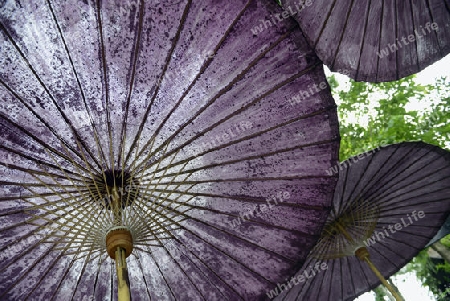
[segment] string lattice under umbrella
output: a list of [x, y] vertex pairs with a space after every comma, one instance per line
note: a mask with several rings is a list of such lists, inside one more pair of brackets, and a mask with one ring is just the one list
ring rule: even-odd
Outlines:
[[[398, 301], [403, 299], [385, 278], [395, 273], [422, 250], [443, 224], [450, 211], [450, 153], [435, 146], [419, 142], [398, 144], [376, 149], [359, 155], [342, 162], [335, 170], [339, 175], [339, 181], [336, 187], [332, 211], [325, 225], [321, 238], [310, 254], [301, 270], [283, 286], [278, 287], [276, 300], [352, 300], [361, 294], [383, 283]], [[280, 288], [285, 290], [280, 294]]]
[[41, 1], [3, 2], [0, 11], [0, 124], [0, 171], [1, 177], [0, 222], [0, 300], [90, 300], [141, 299], [166, 300], [254, 300], [285, 276], [293, 273], [304, 260], [318, 238], [329, 211], [337, 176], [325, 172], [337, 158], [338, 132], [336, 109], [319, 60], [303, 39], [295, 21], [287, 20], [257, 36], [251, 30], [258, 19], [281, 11], [273, 1], [235, 1], [231, 3], [212, 1], [163, 1], [158, 3], [139, 1]]
[[343, 73], [358, 81], [379, 82], [396, 80], [418, 72], [447, 55], [450, 51], [450, 2], [446, 0], [390, 1], [353, 1], [349, 0], [319, 1], [310, 0], [306, 1], [283, 0], [282, 4], [286, 11], [285, 16], [292, 15], [298, 21], [308, 40], [320, 59], [333, 71]]

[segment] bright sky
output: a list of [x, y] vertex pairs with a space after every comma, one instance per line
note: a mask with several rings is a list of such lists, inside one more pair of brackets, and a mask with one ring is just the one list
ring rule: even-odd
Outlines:
[[[421, 283], [412, 272], [404, 275], [394, 276], [393, 275], [392, 280], [407, 301], [443, 301], [443, 299], [439, 300], [435, 299], [427, 287], [422, 287]], [[425, 69], [418, 74], [417, 73], [416, 82], [424, 85], [428, 84], [432, 84], [436, 82], [436, 80], [442, 76], [447, 76], [450, 81], [450, 69], [447, 67], [450, 66], [450, 55], [447, 55], [446, 57]], [[371, 292], [367, 292], [354, 301], [375, 301], [375, 295]], [[348, 77], [340, 74], [334, 73], [340, 85], [349, 85]], [[415, 102], [413, 105], [409, 106], [409, 109], [424, 110], [428, 108], [427, 104]], [[325, 67], [325, 73], [328, 75], [332, 73]], [[338, 104], [339, 100], [337, 100]]]
[[[424, 70], [417, 74], [416, 81], [417, 82], [424, 85], [431, 84], [435, 83], [438, 78], [445, 75], [449, 76], [448, 80], [450, 80], [450, 70], [446, 69], [446, 67], [450, 66], [450, 54], [443, 59], [428, 67]], [[407, 110], [415, 110], [421, 112], [430, 111], [430, 101], [420, 103], [417, 99], [411, 99], [409, 103], [406, 107]], [[325, 67], [325, 72], [327, 76], [333, 74], [335, 75], [340, 84], [338, 89], [341, 90], [342, 89], [346, 90], [350, 87], [350, 83], [347, 76], [341, 74], [329, 72], [329, 68]], [[346, 120], [354, 120], [354, 122], [360, 124], [364, 125], [368, 125], [369, 115], [365, 115], [360, 119], [358, 120], [354, 117], [357, 115], [348, 114]], [[377, 99], [375, 95], [369, 107], [369, 112], [375, 112], [375, 108], [379, 99], [383, 97], [380, 95]], [[432, 101], [437, 101], [438, 95], [434, 94], [427, 97], [427, 101], [429, 99]], [[336, 99], [336, 103], [339, 105], [341, 100]]]

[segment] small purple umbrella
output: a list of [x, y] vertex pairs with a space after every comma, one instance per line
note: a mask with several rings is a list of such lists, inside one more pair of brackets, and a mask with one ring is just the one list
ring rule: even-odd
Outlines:
[[1, 1], [0, 16], [0, 188], [0, 300], [13, 300], [144, 300], [257, 300], [272, 286], [297, 270], [317, 240], [329, 211], [337, 176], [325, 173], [336, 160], [339, 140], [336, 107], [319, 60], [307, 44], [294, 21], [286, 20], [256, 36], [251, 29], [260, 19], [282, 10], [273, 1], [114, 1], [30, 1]]
[[382, 283], [386, 285], [398, 300], [403, 300], [384, 278], [394, 274], [422, 250], [443, 224], [450, 211], [450, 153], [437, 147], [420, 142], [398, 144], [376, 149], [351, 158], [332, 168], [329, 172], [339, 172], [339, 178], [334, 197], [333, 208], [322, 233], [321, 238], [308, 257], [301, 270], [293, 277], [279, 283], [267, 295], [278, 301], [303, 300], [351, 300]]
[[[396, 80], [418, 72], [447, 55], [450, 51], [450, 2], [445, 0], [385, 1], [376, 1], [362, 0], [358, 1], [348, 0], [321, 1], [316, 0], [283, 0], [282, 4], [285, 9], [285, 13], [279, 15], [281, 20], [284, 16], [292, 15], [298, 21], [310, 44], [315, 50], [319, 58], [333, 71], [343, 73], [358, 81], [379, 82]], [[277, 22], [276, 17], [270, 22]]]

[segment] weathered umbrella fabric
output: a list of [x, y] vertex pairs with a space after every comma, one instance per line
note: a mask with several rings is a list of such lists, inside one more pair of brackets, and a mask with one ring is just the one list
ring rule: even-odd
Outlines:
[[[302, 268], [294, 277], [276, 286], [278, 295], [274, 300], [352, 300], [363, 293], [378, 286], [380, 281], [365, 262], [358, 259], [354, 254], [359, 247], [367, 248], [371, 261], [384, 277], [388, 277], [395, 273], [422, 250], [443, 224], [450, 211], [450, 153], [437, 147], [420, 142], [410, 142], [391, 145], [364, 153], [344, 161], [339, 168], [339, 179], [334, 197], [332, 212], [328, 219], [321, 237]], [[344, 232], [354, 241], [350, 243]], [[337, 230], [342, 226], [346, 231]], [[284, 290], [280, 295], [280, 288]]]
[[303, 38], [297, 23], [289, 19], [256, 35], [251, 30], [260, 19], [281, 11], [274, 1], [56, 1], [0, 1], [0, 300], [116, 300], [117, 281], [114, 264], [105, 250], [105, 236], [118, 222], [131, 231], [135, 248], [127, 259], [132, 300], [260, 300], [267, 290], [298, 269], [317, 240], [330, 209], [337, 176], [326, 172], [336, 160], [339, 140], [336, 108], [320, 62]]
[[321, 60], [333, 71], [343, 73], [358, 81], [379, 82], [396, 80], [418, 72], [450, 53], [450, 1], [444, 0], [389, 1], [317, 0], [284, 0], [281, 2], [286, 12], [271, 19], [261, 19], [260, 26], [266, 28], [292, 15], [299, 23], [309, 42]]

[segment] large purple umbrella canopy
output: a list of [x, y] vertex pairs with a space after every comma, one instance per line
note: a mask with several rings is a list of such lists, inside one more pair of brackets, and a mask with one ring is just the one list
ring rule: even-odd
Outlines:
[[[392, 145], [367, 152], [346, 160], [334, 169], [339, 175], [339, 181], [336, 187], [332, 211], [326, 223], [320, 240], [311, 253], [300, 271], [293, 277], [272, 288], [272, 298], [277, 293], [276, 301], [307, 300], [352, 300], [363, 293], [378, 286], [380, 281], [365, 262], [355, 257], [355, 250], [363, 247], [368, 250], [371, 261], [384, 277], [388, 277], [395, 273], [421, 251], [441, 227], [450, 212], [450, 153], [435, 146], [419, 142], [411, 142]], [[341, 225], [351, 238], [352, 242], [338, 229]], [[284, 290], [280, 295], [280, 288]]]
[[[282, 4], [287, 13], [271, 20], [273, 25], [291, 14], [298, 21], [310, 44], [315, 50], [319, 58], [333, 71], [343, 73], [358, 81], [379, 82], [396, 80], [418, 72], [450, 53], [450, 0], [424, 0], [404, 1], [336, 0], [332, 1], [320, 0], [283, 0]], [[262, 26], [272, 26], [267, 23]]]
[[[339, 141], [336, 108], [320, 62], [303, 38], [295, 21], [286, 20], [256, 36], [251, 30], [257, 21], [282, 10], [272, 1], [105, 1], [4, 1], [0, 10], [0, 140], [0, 300], [117, 300], [114, 262], [106, 255], [105, 236], [118, 219], [133, 235], [134, 248], [127, 260], [133, 300], [256, 300], [277, 283], [298, 269], [317, 240], [330, 208], [337, 176], [326, 172], [336, 160]], [[111, 212], [120, 209], [120, 216]]]

